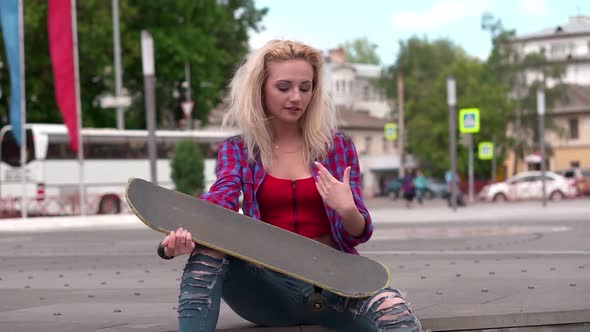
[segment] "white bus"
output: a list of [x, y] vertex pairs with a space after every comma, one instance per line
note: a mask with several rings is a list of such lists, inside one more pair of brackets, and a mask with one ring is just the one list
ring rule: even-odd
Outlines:
[[[124, 190], [130, 176], [150, 180], [150, 168], [147, 150], [147, 130], [128, 130], [85, 128], [82, 131], [84, 155], [83, 169], [86, 197], [86, 210], [88, 214], [98, 213], [102, 214], [128, 212], [128, 207], [124, 198]], [[79, 164], [76, 153], [69, 148], [69, 140], [65, 125], [55, 124], [28, 124], [26, 128], [27, 142], [27, 160], [25, 168], [26, 180], [25, 186], [27, 211], [28, 215], [66, 215], [79, 213]], [[219, 143], [237, 133], [231, 130], [211, 129], [187, 131], [170, 131], [160, 130], [156, 131], [157, 157], [157, 181], [159, 185], [170, 188], [174, 187], [171, 177], [170, 161], [175, 143], [188, 138], [199, 147], [205, 158], [205, 190], [214, 182], [216, 159]], [[6, 126], [0, 130], [0, 216], [9, 217], [16, 217], [20, 215], [23, 192], [20, 164], [20, 149], [16, 144], [10, 126]]]

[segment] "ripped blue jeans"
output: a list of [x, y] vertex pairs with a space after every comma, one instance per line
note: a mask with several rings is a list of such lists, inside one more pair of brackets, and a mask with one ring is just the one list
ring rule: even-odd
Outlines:
[[218, 259], [209, 255], [206, 251], [195, 251], [186, 264], [181, 283], [178, 308], [179, 332], [214, 332], [218, 320], [221, 297], [241, 317], [259, 326], [319, 325], [339, 331], [400, 331], [408, 332], [421, 331], [420, 323], [410, 310], [398, 291], [389, 287], [369, 298], [353, 299], [342, 297], [326, 291], [320, 291], [309, 284], [232, 257]]

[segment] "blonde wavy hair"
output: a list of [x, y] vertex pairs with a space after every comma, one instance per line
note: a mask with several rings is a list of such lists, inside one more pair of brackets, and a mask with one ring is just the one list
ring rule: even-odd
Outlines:
[[228, 109], [223, 120], [223, 126], [236, 126], [241, 130], [243, 139], [247, 147], [249, 160], [254, 162], [259, 152], [263, 165], [267, 169], [271, 167], [273, 154], [272, 133], [269, 120], [263, 106], [263, 86], [269, 74], [268, 69], [270, 63], [298, 59], [303, 59], [311, 65], [313, 70], [312, 95], [307, 109], [299, 122], [304, 140], [303, 151], [305, 163], [324, 158], [332, 147], [332, 137], [336, 130], [336, 118], [335, 109], [324, 88], [323, 79], [323, 56], [321, 52], [307, 45], [298, 42], [286, 40], [273, 40], [248, 56], [237, 70], [229, 86], [228, 101]]

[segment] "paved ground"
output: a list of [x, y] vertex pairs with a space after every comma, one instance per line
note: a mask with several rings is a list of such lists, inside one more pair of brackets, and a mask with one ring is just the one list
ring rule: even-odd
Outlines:
[[[393, 286], [405, 290], [413, 308], [426, 327], [435, 330], [476, 329], [564, 324], [578, 324], [580, 332], [590, 330], [590, 315], [590, 209], [590, 200], [581, 200], [552, 203], [544, 209], [538, 202], [496, 205], [477, 204], [452, 212], [440, 201], [427, 201], [425, 206], [406, 209], [402, 203], [377, 198], [368, 202], [377, 227], [373, 239], [361, 247], [363, 253], [380, 260], [391, 269]], [[162, 237], [141, 224], [132, 216], [14, 220], [0, 220], [0, 331], [176, 331], [175, 308], [183, 258], [164, 262], [155, 256], [155, 246]], [[249, 325], [223, 305], [219, 328], [227, 330]], [[296, 330], [314, 331], [309, 328]]]

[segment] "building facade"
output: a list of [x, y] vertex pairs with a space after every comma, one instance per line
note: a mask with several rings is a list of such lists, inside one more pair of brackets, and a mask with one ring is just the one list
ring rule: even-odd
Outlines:
[[[369, 197], [384, 194], [385, 183], [400, 174], [400, 156], [397, 141], [385, 141], [384, 126], [392, 117], [392, 101], [388, 101], [376, 84], [382, 73], [382, 69], [379, 65], [352, 63], [345, 62], [344, 50], [339, 48], [329, 50], [325, 63], [325, 84], [339, 110], [338, 115], [338, 122], [339, 128], [352, 138], [358, 150], [360, 166], [363, 180], [363, 194]], [[405, 167], [413, 167], [416, 165], [410, 155], [405, 157]]]
[[[340, 129], [354, 141], [357, 150], [362, 177], [363, 190], [363, 194], [367, 197], [379, 196], [385, 194], [384, 190], [386, 182], [398, 176], [400, 165], [400, 156], [397, 141], [389, 141], [385, 139], [384, 130], [384, 125], [387, 121], [386, 119], [374, 117], [365, 111], [356, 111], [348, 109], [339, 108], [338, 115], [338, 125]], [[410, 155], [406, 157], [405, 163], [406, 167], [413, 167], [415, 164]]]
[[367, 113], [378, 118], [387, 118], [390, 114], [390, 108], [383, 93], [377, 87], [375, 83], [381, 76], [381, 72], [382, 68], [378, 65], [351, 63], [346, 63], [344, 59], [344, 50], [340, 48], [329, 50], [325, 65], [325, 83], [328, 90], [331, 91], [334, 103], [339, 107]]
[[[552, 119], [558, 130], [546, 132], [545, 139], [547, 144], [550, 148], [547, 165], [550, 170], [560, 172], [575, 167], [590, 169], [590, 16], [578, 15], [569, 18], [567, 23], [559, 26], [548, 28], [538, 32], [518, 36], [513, 39], [513, 44], [522, 56], [532, 53], [540, 53], [545, 55], [549, 63], [560, 64], [564, 65], [565, 73], [562, 79], [566, 89], [566, 98], [547, 111], [546, 116]], [[529, 151], [524, 161], [516, 166], [518, 171], [537, 168], [540, 164], [539, 151]], [[511, 155], [505, 163], [506, 173], [509, 175], [514, 173], [514, 156]], [[539, 74], [533, 71], [529, 71], [525, 73], [527, 84], [539, 79]], [[557, 82], [548, 81], [550, 86]]]

